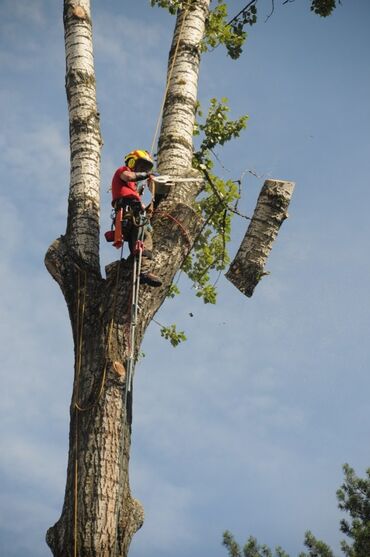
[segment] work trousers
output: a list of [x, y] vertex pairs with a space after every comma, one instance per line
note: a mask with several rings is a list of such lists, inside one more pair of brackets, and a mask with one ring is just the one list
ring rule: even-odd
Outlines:
[[143, 241], [143, 248], [141, 264], [141, 272], [146, 273], [150, 271], [152, 256], [153, 243], [152, 234], [152, 229], [148, 220], [144, 218], [145, 224], [140, 225], [140, 216], [142, 213], [142, 206], [140, 202], [136, 200], [129, 200], [122, 198], [116, 201], [115, 209], [123, 208], [122, 232], [124, 240], [128, 243], [131, 254], [134, 253], [137, 240], [140, 239]]
[[123, 232], [124, 238], [128, 241], [130, 252], [133, 253], [135, 249], [135, 245], [137, 240], [141, 237], [143, 244], [143, 249], [141, 263], [141, 272], [145, 273], [149, 272], [151, 266], [153, 243], [151, 228], [150, 224], [145, 224], [143, 227], [143, 235], [140, 231], [141, 229], [131, 222], [128, 231], [124, 225]]

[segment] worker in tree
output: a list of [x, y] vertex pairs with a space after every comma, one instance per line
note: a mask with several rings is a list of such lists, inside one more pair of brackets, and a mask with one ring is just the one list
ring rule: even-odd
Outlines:
[[[130, 252], [133, 253], [140, 229], [137, 225], [139, 217], [145, 213], [145, 208], [141, 201], [141, 196], [144, 190], [143, 184], [138, 187], [137, 182], [149, 179], [150, 182], [152, 175], [153, 161], [149, 153], [144, 150], [133, 150], [125, 156], [125, 165], [118, 168], [114, 174], [112, 181], [112, 205], [116, 211], [123, 209], [123, 218], [122, 225], [124, 238], [128, 241]], [[141, 283], [156, 287], [160, 286], [162, 282], [158, 276], [150, 272], [150, 265], [152, 258], [152, 238], [151, 227], [148, 221], [144, 226], [143, 248], [140, 278]], [[150, 208], [148, 208], [146, 217], [150, 217]]]

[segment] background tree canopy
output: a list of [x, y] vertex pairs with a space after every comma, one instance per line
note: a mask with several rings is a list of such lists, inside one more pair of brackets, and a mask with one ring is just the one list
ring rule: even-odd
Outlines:
[[[341, 541], [341, 549], [346, 557], [367, 557], [370, 553], [370, 467], [365, 478], [358, 477], [349, 465], [345, 464], [343, 468], [345, 476], [344, 482], [337, 492], [338, 508], [348, 514], [348, 518], [343, 518], [340, 523], [340, 530], [347, 535], [347, 539]], [[274, 551], [265, 545], [260, 545], [254, 537], [250, 537], [242, 550], [230, 532], [226, 531], [223, 537], [223, 544], [227, 549], [229, 557], [290, 557], [281, 547], [276, 547]], [[304, 544], [309, 551], [300, 553], [298, 557], [334, 557], [334, 551], [324, 542], [315, 538], [311, 531], [306, 531]]]

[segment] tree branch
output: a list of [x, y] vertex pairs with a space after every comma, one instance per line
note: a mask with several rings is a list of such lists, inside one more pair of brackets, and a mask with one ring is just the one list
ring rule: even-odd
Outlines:
[[67, 229], [68, 244], [77, 255], [91, 267], [99, 268], [99, 217], [100, 195], [100, 156], [101, 142], [99, 115], [97, 108], [92, 38], [92, 31], [89, 0], [80, 0], [77, 6], [75, 0], [64, 0], [64, 19], [66, 62], [66, 88], [69, 116], [70, 144], [71, 163]]
[[246, 296], [251, 297], [256, 286], [263, 276], [267, 274], [264, 270], [265, 264], [281, 225], [288, 215], [287, 211], [294, 188], [294, 183], [280, 180], [266, 180], [259, 196], [255, 210], [250, 224], [238, 251], [225, 276]]

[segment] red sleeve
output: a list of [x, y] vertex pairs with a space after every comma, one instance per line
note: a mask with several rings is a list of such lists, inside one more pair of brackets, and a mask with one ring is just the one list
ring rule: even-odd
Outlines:
[[122, 166], [117, 169], [114, 174], [112, 181], [112, 201], [122, 197], [127, 197], [134, 198], [140, 200], [140, 197], [137, 191], [135, 182], [126, 182], [122, 180], [120, 176], [122, 172], [131, 170], [126, 166]]
[[121, 187], [123, 186], [123, 182], [120, 177], [120, 175], [123, 171], [127, 169], [127, 167], [122, 166], [124, 167], [119, 167], [115, 172], [112, 181], [112, 200], [114, 200], [120, 197], [121, 197]]

